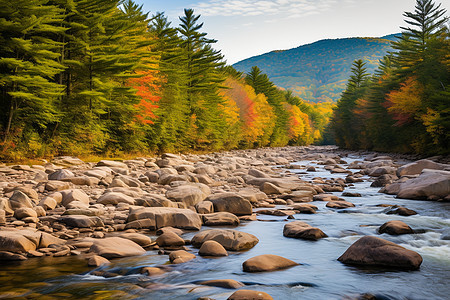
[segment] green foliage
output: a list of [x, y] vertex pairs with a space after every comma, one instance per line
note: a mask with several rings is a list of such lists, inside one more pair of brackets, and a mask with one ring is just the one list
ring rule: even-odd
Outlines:
[[449, 131], [450, 119], [450, 99], [449, 95], [450, 75], [450, 28], [445, 25], [448, 19], [445, 10], [431, 0], [417, 0], [414, 12], [404, 12], [405, 21], [410, 27], [402, 27], [402, 35], [393, 44], [394, 52], [384, 57], [371, 80], [358, 87], [355, 83], [359, 77], [356, 64], [346, 90], [342, 95], [334, 112], [332, 124], [337, 144], [346, 148], [360, 148], [387, 151], [410, 152], [432, 154], [448, 154], [450, 147]]

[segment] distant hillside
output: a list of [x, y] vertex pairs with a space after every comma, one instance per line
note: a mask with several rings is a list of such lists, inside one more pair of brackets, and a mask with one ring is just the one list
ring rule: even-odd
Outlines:
[[291, 90], [305, 100], [314, 102], [337, 101], [345, 87], [349, 75], [352, 62], [356, 59], [363, 58], [367, 63], [368, 72], [373, 72], [381, 58], [391, 49], [390, 42], [395, 39], [395, 33], [381, 38], [352, 38], [320, 40], [314, 43], [287, 50], [279, 50], [246, 59], [233, 65], [239, 71], [248, 72], [252, 66], [258, 66], [277, 86]]

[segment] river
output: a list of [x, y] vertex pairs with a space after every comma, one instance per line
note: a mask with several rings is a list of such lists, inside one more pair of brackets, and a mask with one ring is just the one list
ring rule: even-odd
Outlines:
[[[360, 193], [363, 197], [341, 197], [354, 203], [357, 207], [345, 210], [338, 210], [325, 207], [326, 202], [317, 201], [313, 202], [319, 209], [316, 215], [298, 214], [294, 217], [322, 230], [329, 236], [316, 242], [282, 237], [283, 227], [289, 220], [284, 217], [258, 215], [259, 221], [243, 222], [235, 229], [253, 234], [259, 238], [259, 243], [247, 252], [230, 252], [228, 257], [211, 259], [199, 257], [187, 263], [168, 267], [171, 271], [155, 278], [138, 274], [139, 268], [145, 266], [158, 266], [168, 263], [168, 257], [149, 250], [144, 256], [117, 259], [105, 268], [123, 275], [107, 278], [92, 275], [84, 260], [76, 257], [32, 259], [19, 263], [3, 263], [0, 267], [0, 298], [11, 298], [22, 294], [21, 299], [195, 299], [207, 297], [214, 299], [227, 299], [234, 290], [197, 285], [197, 281], [213, 279], [235, 279], [246, 284], [247, 288], [266, 292], [276, 299], [342, 299], [369, 292], [382, 299], [448, 299], [450, 292], [450, 240], [441, 240], [442, 233], [450, 228], [450, 203], [425, 201], [403, 200], [378, 192], [379, 188], [370, 188], [370, 182], [365, 180], [345, 190]], [[354, 267], [342, 264], [336, 260], [354, 242], [364, 235], [376, 235], [419, 253], [424, 259], [419, 271], [400, 271], [387, 269]], [[276, 254], [302, 264], [283, 271], [260, 273], [246, 273], [242, 271], [242, 262], [259, 254]], [[378, 235], [376, 231], [378, 227], [389, 220], [402, 220], [419, 233], [391, 237], [386, 234]], [[311, 180], [315, 177], [330, 178], [345, 177], [345, 174], [331, 174], [320, 166], [304, 160], [296, 164], [315, 166], [318, 172], [304, 172], [300, 170], [288, 170], [297, 173], [304, 180]], [[385, 214], [379, 204], [399, 205], [418, 211], [417, 215], [405, 217]], [[362, 157], [350, 156], [344, 159], [349, 163]], [[184, 239], [190, 239], [196, 232], [184, 234]]]

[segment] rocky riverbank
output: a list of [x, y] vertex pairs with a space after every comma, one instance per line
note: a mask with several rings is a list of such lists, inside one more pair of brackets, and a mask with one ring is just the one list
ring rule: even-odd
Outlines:
[[[259, 241], [258, 236], [231, 229], [242, 222], [254, 222], [262, 215], [285, 217], [288, 221], [279, 236], [316, 241], [328, 236], [321, 229], [299, 220], [302, 214], [316, 214], [317, 206], [309, 202], [326, 201], [326, 207], [338, 210], [352, 208], [354, 204], [341, 198], [360, 197], [346, 188], [361, 180], [370, 180], [372, 185], [399, 198], [438, 201], [450, 201], [450, 165], [431, 160], [408, 161], [402, 157], [365, 153], [365, 160], [348, 162], [346, 158], [351, 152], [339, 151], [332, 147], [286, 147], [225, 152], [203, 155], [183, 155], [165, 154], [157, 158], [142, 158], [125, 161], [101, 161], [97, 163], [86, 163], [74, 157], [60, 157], [43, 166], [12, 165], [0, 167], [0, 260], [11, 261], [75, 255], [86, 258], [86, 264], [94, 268], [110, 263], [110, 259], [143, 254], [150, 250], [166, 256], [171, 264], [187, 263], [199, 256], [209, 258], [252, 249]], [[399, 269], [419, 269], [423, 258], [415, 252], [375, 236], [367, 236], [357, 240], [338, 260], [346, 264], [357, 265], [381, 266]], [[274, 271], [297, 266], [297, 262], [270, 253], [253, 257], [243, 262], [242, 271], [247, 272]], [[242, 282], [212, 279], [198, 284], [238, 289], [229, 299], [272, 299], [267, 293], [246, 290]], [[329, 179], [317, 177], [309, 181], [301, 180], [301, 173], [315, 173], [315, 168], [307, 164], [296, 164], [300, 161], [316, 162], [332, 173], [346, 174], [344, 178]], [[403, 222], [394, 220], [381, 225], [378, 231], [394, 235], [412, 233], [413, 229]], [[136, 271], [152, 277], [172, 271], [170, 267], [163, 265], [143, 268]], [[415, 211], [399, 206], [386, 206], [385, 214], [414, 215]], [[100, 268], [93, 271], [94, 275], [108, 277], [120, 275]], [[186, 231], [200, 231], [190, 239], [182, 237]], [[218, 228], [202, 230], [202, 226]]]

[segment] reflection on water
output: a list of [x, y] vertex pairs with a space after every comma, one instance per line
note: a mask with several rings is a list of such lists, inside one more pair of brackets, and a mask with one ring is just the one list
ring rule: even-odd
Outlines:
[[[47, 299], [194, 299], [201, 297], [210, 297], [214, 299], [227, 299], [233, 291], [215, 287], [199, 286], [196, 282], [209, 279], [234, 279], [248, 284], [246, 288], [268, 292], [274, 299], [341, 299], [345, 296], [354, 296], [364, 293], [371, 293], [385, 299], [448, 299], [450, 272], [450, 240], [440, 240], [442, 230], [450, 228], [449, 203], [444, 203], [396, 199], [392, 196], [377, 193], [378, 188], [370, 188], [370, 182], [362, 182], [346, 190], [361, 193], [362, 197], [344, 199], [354, 203], [357, 207], [341, 212], [325, 207], [326, 202], [313, 202], [320, 210], [314, 215], [297, 214], [295, 218], [320, 228], [330, 237], [317, 241], [306, 241], [282, 237], [282, 230], [287, 221], [284, 217], [260, 215], [259, 220], [275, 220], [279, 222], [255, 221], [241, 224], [237, 229], [256, 235], [260, 241], [253, 249], [245, 252], [230, 252], [229, 257], [210, 259], [199, 257], [185, 264], [168, 266], [168, 272], [160, 276], [150, 277], [138, 274], [139, 268], [145, 266], [158, 266], [167, 263], [168, 257], [152, 251], [143, 256], [113, 260], [113, 264], [104, 269], [121, 275], [109, 278], [92, 275], [84, 260], [75, 257], [63, 258], [31, 259], [25, 262], [2, 264], [0, 268], [0, 298]], [[380, 235], [385, 239], [392, 241], [421, 254], [424, 260], [419, 271], [397, 271], [373, 268], [360, 268], [344, 265], [336, 260], [351, 244], [364, 235], [375, 235], [378, 227], [388, 220], [401, 220], [420, 233], [398, 236]], [[243, 273], [242, 264], [246, 259], [261, 254], [277, 254], [302, 264], [283, 271], [261, 273]], [[380, 204], [392, 204], [401, 205], [417, 211], [418, 215], [407, 217], [383, 214], [384, 208], [376, 207]], [[343, 174], [331, 174], [320, 166], [308, 163], [317, 167], [318, 172], [301, 175], [303, 179], [310, 180], [314, 177], [335, 178]], [[184, 238], [190, 238], [196, 233], [187, 233]], [[307, 161], [298, 163], [306, 165]]]

